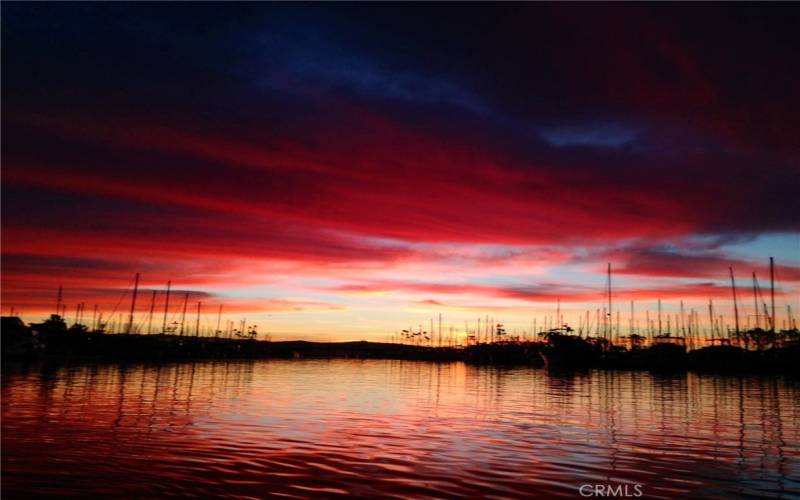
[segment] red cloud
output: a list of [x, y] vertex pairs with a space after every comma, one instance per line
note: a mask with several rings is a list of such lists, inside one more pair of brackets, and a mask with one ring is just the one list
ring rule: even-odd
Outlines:
[[[361, 107], [338, 105], [334, 107], [350, 125], [347, 132], [309, 126], [312, 147], [296, 138], [271, 134], [248, 140], [231, 140], [224, 135], [114, 122], [91, 125], [76, 119], [36, 120], [37, 129], [64, 135], [87, 149], [88, 160], [45, 158], [38, 162], [29, 157], [6, 161], [4, 182], [129, 199], [236, 217], [253, 217], [369, 235], [435, 242], [472, 242], [518, 244], [589, 242], [630, 237], [675, 237], [718, 225], [722, 227], [740, 211], [735, 192], [721, 193], [712, 201], [706, 198], [712, 177], [698, 176], [696, 185], [670, 186], [682, 168], [695, 169], [694, 161], [672, 167], [675, 171], [656, 185], [631, 159], [619, 160], [628, 164], [611, 174], [605, 159], [585, 158], [567, 168], [506, 152], [501, 146], [467, 134], [457, 145], [416, 131]], [[108, 158], [111, 151], [128, 151], [130, 158]], [[113, 161], [118, 167], [111, 171], [106, 164]], [[190, 175], [184, 165], [192, 165]]]

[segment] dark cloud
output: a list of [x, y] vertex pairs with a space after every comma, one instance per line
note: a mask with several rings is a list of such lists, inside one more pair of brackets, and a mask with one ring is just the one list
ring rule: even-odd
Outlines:
[[[621, 263], [621, 266], [615, 268], [615, 273], [645, 276], [704, 278], [727, 278], [731, 269], [741, 277], [747, 278], [754, 272], [763, 278], [769, 277], [769, 266], [766, 261], [758, 262], [737, 258], [720, 251], [692, 252], [678, 249], [660, 248], [633, 248], [610, 253], [605, 256]], [[780, 280], [795, 282], [800, 281], [800, 267], [777, 264], [774, 271]]]

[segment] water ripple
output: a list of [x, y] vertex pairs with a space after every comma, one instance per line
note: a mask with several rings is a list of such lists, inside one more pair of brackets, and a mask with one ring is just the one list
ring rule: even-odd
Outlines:
[[596, 372], [557, 377], [531, 368], [478, 368], [459, 363], [437, 364], [415, 362], [338, 360], [187, 363], [164, 366], [61, 366], [36, 365], [6, 369], [2, 384], [3, 496], [83, 496], [285, 498], [333, 497], [450, 498], [576, 497], [581, 484], [643, 485], [647, 497], [701, 496], [709, 499], [736, 496], [787, 497], [800, 494], [800, 388], [797, 382], [778, 377], [726, 377], [690, 374], [657, 378], [646, 373]]

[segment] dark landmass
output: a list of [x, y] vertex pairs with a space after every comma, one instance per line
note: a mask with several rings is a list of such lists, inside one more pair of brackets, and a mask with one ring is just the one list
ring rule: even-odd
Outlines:
[[[246, 339], [187, 336], [172, 334], [111, 334], [89, 331], [79, 326], [69, 328], [57, 317], [40, 324], [26, 325], [17, 317], [2, 317], [2, 361], [60, 360], [128, 362], [167, 362], [222, 359], [307, 359], [324, 358], [391, 359], [437, 361], [460, 361], [488, 365], [522, 365], [545, 366], [552, 369], [610, 369], [645, 370], [661, 372], [690, 370], [732, 373], [773, 373], [800, 374], [800, 343], [795, 341], [765, 348], [748, 349], [732, 345], [718, 345], [687, 351], [685, 347], [671, 343], [659, 343], [646, 347], [628, 348], [571, 336], [554, 335], [542, 341], [506, 341], [454, 347], [444, 347], [360, 341], [350, 342], [270, 341]], [[570, 340], [565, 347], [553, 342]], [[575, 349], [580, 349], [580, 356], [574, 356]]]

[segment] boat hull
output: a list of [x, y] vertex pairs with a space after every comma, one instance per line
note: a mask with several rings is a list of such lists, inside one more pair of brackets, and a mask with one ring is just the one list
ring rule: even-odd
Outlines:
[[543, 347], [539, 353], [545, 364], [548, 369], [561, 370], [566, 370], [585, 369], [594, 366], [599, 358], [599, 354], [593, 346], [581, 338], [575, 337], [561, 337], [554, 340], [548, 345]]

